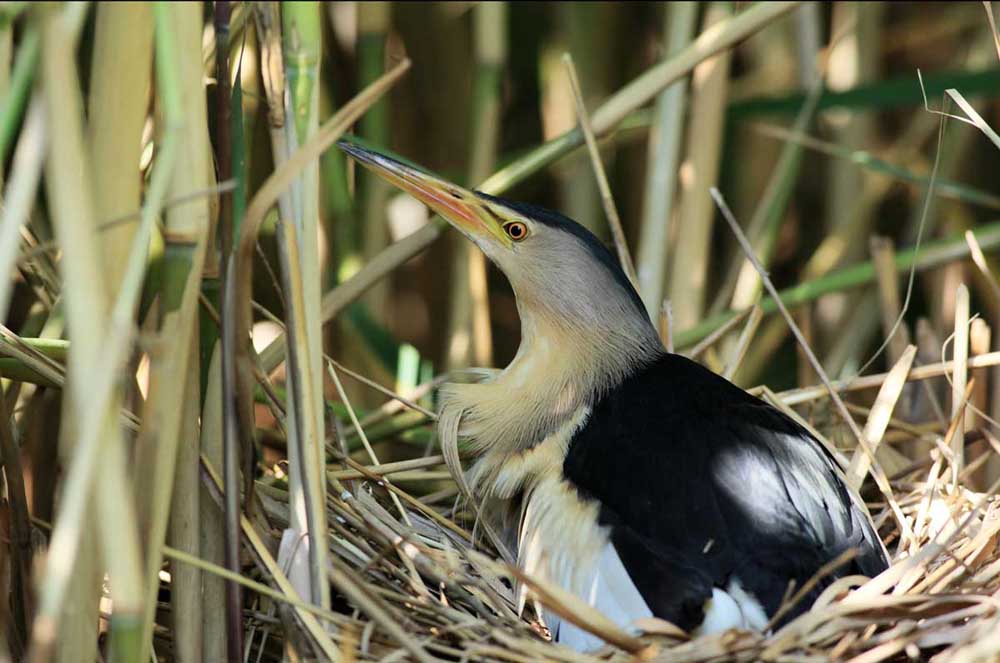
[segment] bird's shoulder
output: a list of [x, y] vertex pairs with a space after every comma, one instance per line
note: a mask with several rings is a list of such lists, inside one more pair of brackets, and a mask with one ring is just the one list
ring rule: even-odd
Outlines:
[[604, 439], [623, 438], [632, 446], [660, 449], [669, 441], [678, 453], [690, 435], [697, 435], [699, 451], [708, 452], [724, 446], [753, 443], [759, 432], [812, 440], [811, 434], [788, 416], [698, 363], [681, 355], [662, 353], [631, 374], [616, 386], [595, 399], [589, 423], [579, 436], [582, 443], [589, 437]]

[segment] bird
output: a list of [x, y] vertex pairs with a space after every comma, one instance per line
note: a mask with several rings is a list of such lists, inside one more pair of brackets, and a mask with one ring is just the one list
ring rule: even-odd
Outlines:
[[[430, 207], [473, 243], [501, 270], [513, 289], [521, 327], [520, 345], [510, 365], [481, 382], [448, 384], [441, 390], [441, 406], [462, 412], [460, 431], [475, 459], [465, 476], [475, 496], [504, 515], [520, 569], [570, 592], [631, 633], [642, 618], [658, 617], [696, 635], [737, 628], [760, 631], [779, 627], [807, 610], [830, 582], [848, 575], [877, 576], [891, 563], [863, 500], [847, 485], [839, 459], [800, 423], [693, 360], [666, 350], [636, 290], [606, 246], [579, 223], [548, 209], [467, 189], [352, 140], [342, 139], [338, 146], [365, 167]], [[567, 620], [545, 611], [552, 640], [583, 652], [602, 647], [602, 639]], [[795, 605], [778, 613], [791, 588], [804, 588], [824, 566], [846, 554], [850, 560], [820, 579]]]

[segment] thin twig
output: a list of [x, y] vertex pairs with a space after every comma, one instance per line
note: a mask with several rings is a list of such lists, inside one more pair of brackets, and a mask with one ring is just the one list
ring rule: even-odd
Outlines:
[[[327, 364], [328, 372], [334, 382], [338, 395], [344, 404], [346, 408], [351, 421], [372, 463], [376, 465], [380, 463], [357, 417], [353, 407], [344, 390], [338, 374], [333, 362], [332, 361]], [[408, 526], [412, 527], [413, 525], [406, 510], [404, 508], [395, 493], [390, 493], [392, 499], [401, 516]], [[383, 481], [388, 484], [388, 479], [383, 478]]]
[[886, 499], [895, 517], [900, 530], [909, 538], [910, 531], [908, 523], [893, 495], [891, 487], [885, 474], [868, 445], [856, 421], [851, 416], [838, 392], [834, 388], [819, 361], [806, 341], [797, 325], [782, 301], [768, 274], [756, 257], [749, 242], [718, 189], [711, 187], [710, 193], [736, 237], [741, 247], [760, 275], [765, 286], [814, 369], [826, 388], [838, 411], [853, 434], [858, 444], [870, 458], [871, 464], [870, 471], [879, 489]]
[[337, 370], [342, 372], [358, 381], [409, 408], [422, 414], [432, 421], [437, 421], [437, 414], [421, 406], [415, 402], [397, 393], [358, 373], [347, 368], [329, 357], [325, 357]]
[[563, 62], [566, 68], [575, 100], [577, 117], [580, 129], [583, 133], [591, 162], [601, 195], [602, 201], [621, 265], [634, 288], [638, 289], [638, 280], [618, 213], [602, 162], [583, 96], [576, 70], [571, 56], [568, 52], [563, 54]]

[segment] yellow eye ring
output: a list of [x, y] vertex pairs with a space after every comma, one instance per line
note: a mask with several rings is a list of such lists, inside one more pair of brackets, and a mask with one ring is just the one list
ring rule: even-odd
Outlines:
[[523, 240], [528, 234], [527, 226], [522, 222], [511, 222], [504, 225], [503, 228], [509, 238], [516, 242]]

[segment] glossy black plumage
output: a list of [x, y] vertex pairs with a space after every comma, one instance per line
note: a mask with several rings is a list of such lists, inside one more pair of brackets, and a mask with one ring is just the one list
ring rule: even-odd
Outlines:
[[574, 435], [563, 468], [564, 475], [585, 498], [599, 501], [601, 523], [610, 527], [612, 540], [627, 571], [654, 614], [689, 629], [699, 625], [713, 587], [725, 587], [734, 577], [760, 602], [770, 617], [778, 608], [792, 579], [799, 587], [823, 565], [850, 547], [858, 548], [857, 557], [809, 594], [786, 618], [806, 610], [832, 578], [855, 573], [874, 576], [887, 567], [884, 550], [861, 509], [853, 503], [826, 450], [809, 433], [785, 415], [691, 360], [665, 353], [599, 398], [585, 426]]

